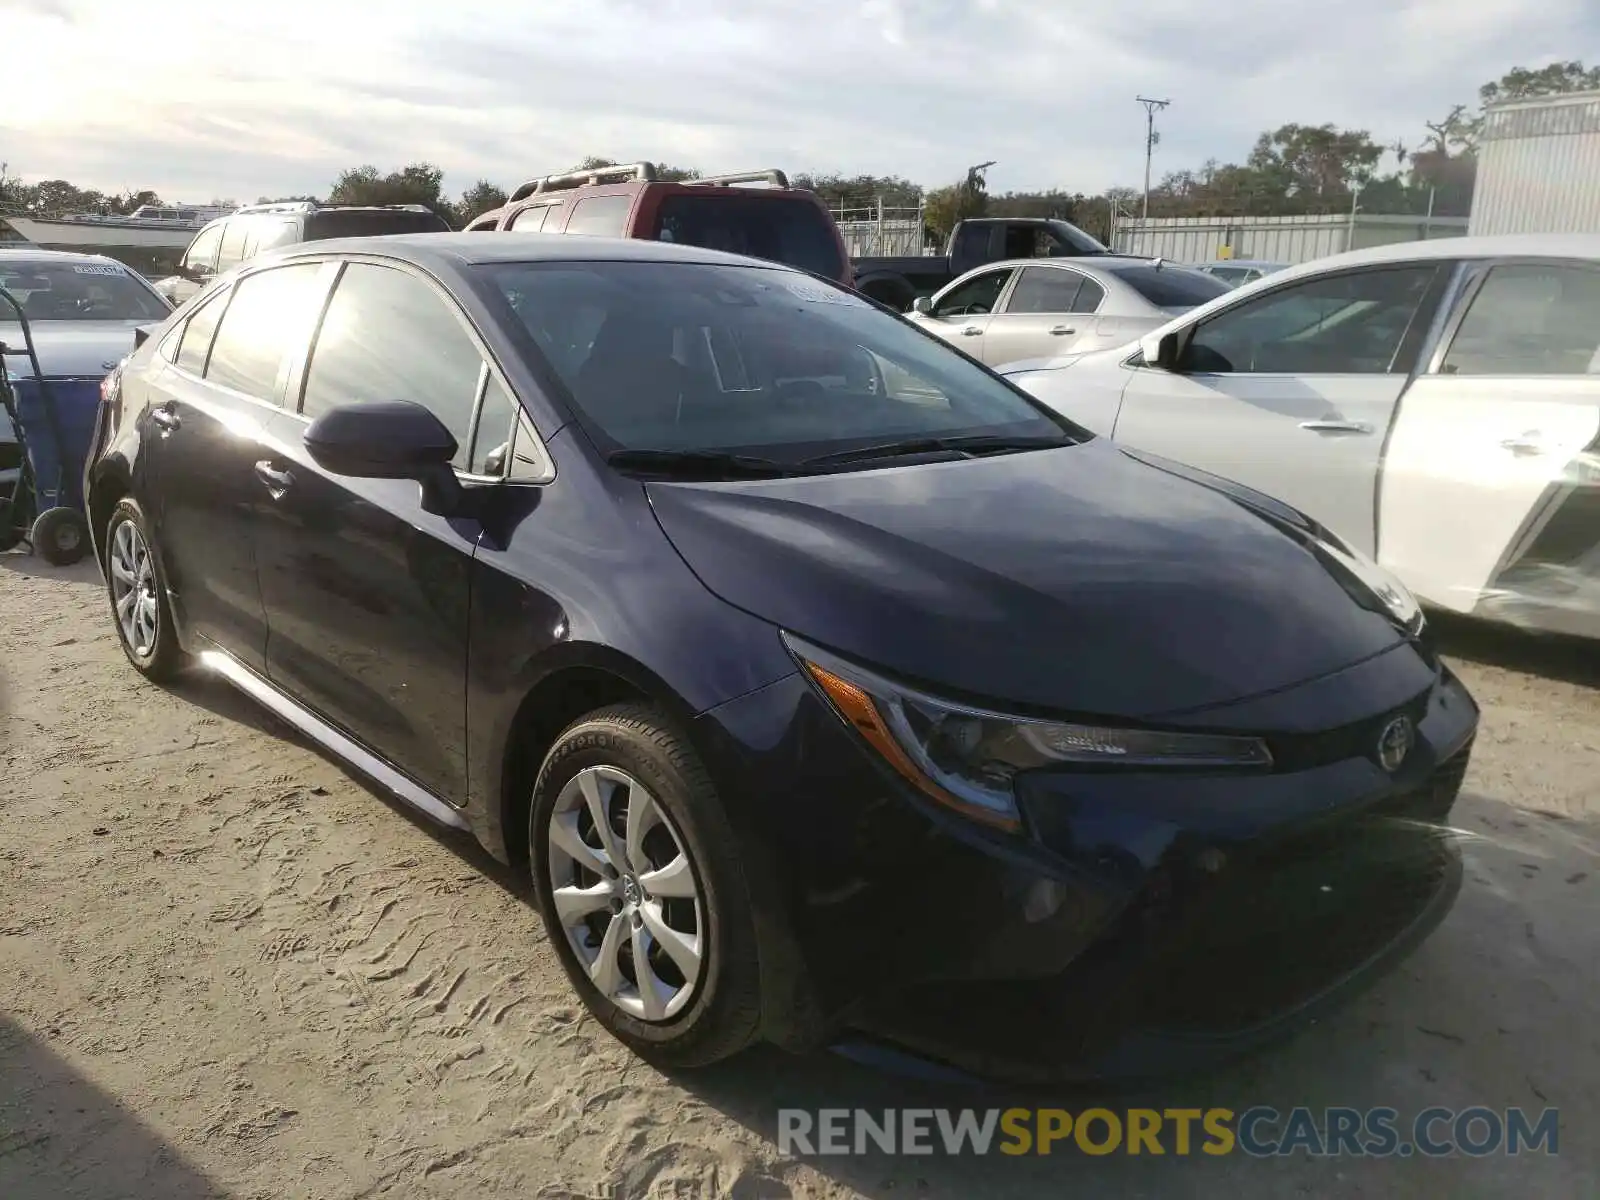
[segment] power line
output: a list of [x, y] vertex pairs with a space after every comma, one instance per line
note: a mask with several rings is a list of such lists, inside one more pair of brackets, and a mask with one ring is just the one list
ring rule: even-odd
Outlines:
[[1168, 99], [1155, 99], [1138, 96], [1136, 101], [1145, 107], [1147, 115], [1146, 156], [1143, 207], [1143, 219], [1148, 221], [1151, 184], [1151, 168], [1154, 148], [1160, 138], [1155, 129], [1155, 114], [1171, 105]]

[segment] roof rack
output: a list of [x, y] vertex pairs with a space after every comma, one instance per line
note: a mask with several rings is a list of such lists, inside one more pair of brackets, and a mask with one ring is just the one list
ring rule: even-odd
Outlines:
[[282, 201], [254, 204], [241, 206], [223, 215], [251, 214], [279, 212], [307, 212], [315, 210], [318, 206], [315, 201]]
[[789, 188], [790, 184], [786, 173], [778, 169], [760, 170], [686, 180], [685, 182], [692, 185], [702, 185], [723, 187], [732, 185], [756, 182], [765, 182], [779, 188]]
[[511, 195], [508, 202], [515, 202], [537, 193], [572, 188], [607, 181], [636, 181], [649, 182], [657, 180], [657, 169], [653, 163], [641, 161], [630, 164], [621, 164], [549, 175], [524, 182]]

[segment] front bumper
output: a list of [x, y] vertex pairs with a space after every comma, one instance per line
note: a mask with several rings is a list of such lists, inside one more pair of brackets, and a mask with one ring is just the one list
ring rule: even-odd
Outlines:
[[[769, 1038], [795, 1049], [862, 1036], [983, 1077], [1041, 1081], [1155, 1075], [1203, 1067], [1270, 1041], [1385, 972], [1444, 919], [1460, 886], [1460, 858], [1444, 828], [1468, 761], [1478, 710], [1447, 669], [1425, 671], [1431, 686], [1396, 704], [1417, 717], [1418, 742], [1406, 766], [1391, 776], [1368, 757], [1341, 756], [1339, 735], [1292, 739], [1303, 753], [1297, 768], [1250, 776], [1193, 776], [1119, 771], [1067, 772], [1032, 777], [1019, 795], [1030, 824], [1026, 838], [993, 833], [905, 794], [800, 679], [785, 680], [702, 718], [702, 740], [752, 854], [747, 866], [761, 936]], [[1414, 663], [1397, 677], [1392, 663], [1362, 668], [1370, 682], [1386, 671], [1405, 692], [1417, 678]], [[1280, 700], [1286, 726], [1302, 720], [1288, 696]]]

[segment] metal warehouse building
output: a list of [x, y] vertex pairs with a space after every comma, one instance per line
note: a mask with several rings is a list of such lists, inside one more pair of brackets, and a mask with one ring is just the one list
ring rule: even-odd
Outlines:
[[1591, 91], [1501, 103], [1487, 110], [1479, 144], [1477, 174], [1468, 232], [1475, 235], [1571, 232], [1600, 233], [1600, 92]]

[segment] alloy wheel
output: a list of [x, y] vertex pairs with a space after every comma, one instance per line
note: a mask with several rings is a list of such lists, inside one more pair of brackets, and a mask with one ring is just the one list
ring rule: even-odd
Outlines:
[[134, 655], [143, 659], [154, 652], [158, 632], [159, 614], [154, 566], [148, 546], [138, 527], [131, 520], [123, 520], [115, 529], [109, 555], [112, 598], [117, 621], [124, 641]]
[[690, 1001], [703, 974], [706, 928], [697, 874], [683, 839], [657, 799], [634, 777], [610, 766], [581, 769], [559, 792], [549, 820], [549, 877], [554, 908], [564, 936], [597, 991], [630, 1016], [649, 1022], [664, 1022], [678, 1015]]

